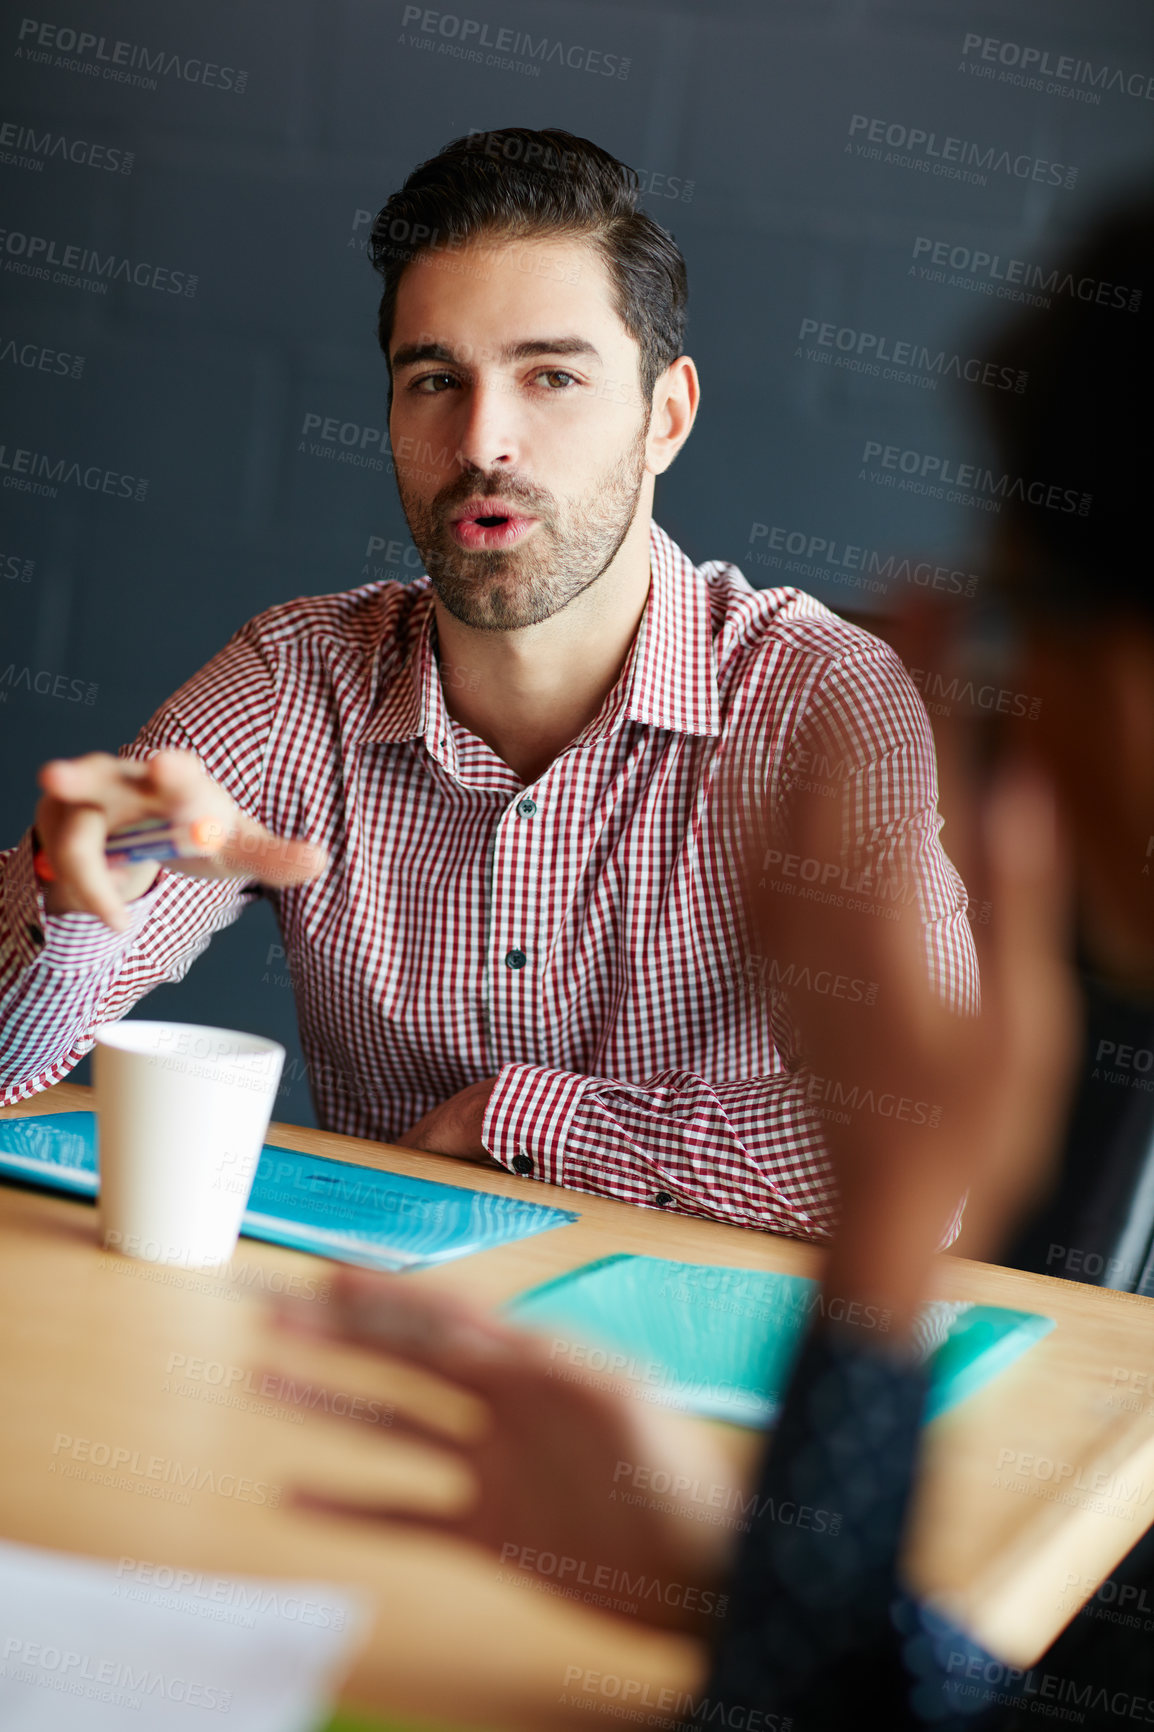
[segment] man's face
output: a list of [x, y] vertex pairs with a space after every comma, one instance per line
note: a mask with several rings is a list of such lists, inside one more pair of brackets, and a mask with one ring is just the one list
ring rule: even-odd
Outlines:
[[572, 239], [490, 240], [423, 255], [407, 267], [399, 285], [391, 344], [394, 390], [390, 435], [401, 505], [437, 595], [452, 615], [477, 629], [507, 631], [540, 622], [559, 611], [600, 577], [619, 549], [636, 513], [645, 479], [649, 406], [640, 398], [638, 346], [613, 310], [608, 269], [594, 249]]

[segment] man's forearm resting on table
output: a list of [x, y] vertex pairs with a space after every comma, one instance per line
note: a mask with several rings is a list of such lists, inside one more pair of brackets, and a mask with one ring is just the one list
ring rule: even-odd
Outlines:
[[483, 1140], [496, 1159], [512, 1170], [556, 1184], [650, 1206], [669, 1207], [735, 1224], [824, 1237], [832, 1225], [827, 1168], [820, 1138], [804, 1106], [804, 1080], [786, 1075], [712, 1083], [687, 1071], [664, 1072], [641, 1085], [527, 1064], [512, 1064], [499, 1071], [484, 1121]]
[[[824, 1240], [833, 1232], [839, 1214], [832, 1176], [819, 1125], [807, 1104], [809, 1080], [805, 1072], [712, 1083], [688, 1072], [665, 1072], [643, 1086], [514, 1063], [499, 1071], [484, 1116], [482, 1142], [497, 1161], [514, 1172], [570, 1188], [762, 1230]], [[962, 1218], [959, 1198], [940, 1232], [943, 1246], [956, 1238]]]

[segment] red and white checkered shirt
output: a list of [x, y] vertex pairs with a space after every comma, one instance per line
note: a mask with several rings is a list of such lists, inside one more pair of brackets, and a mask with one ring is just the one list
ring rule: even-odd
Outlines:
[[[445, 711], [430, 583], [381, 583], [278, 605], [254, 618], [163, 706], [124, 753], [141, 758], [164, 746], [192, 749], [243, 810], [275, 832], [324, 844], [332, 863], [317, 882], [268, 894], [280, 921], [318, 1117], [325, 1128], [388, 1142], [470, 1082], [496, 1076], [481, 1134], [492, 1157], [515, 1172], [586, 1191], [794, 1235], [824, 1238], [836, 1220], [832, 1176], [782, 991], [759, 978], [744, 927], [727, 771], [760, 800], [771, 830], [797, 782], [837, 762], [853, 780], [868, 869], [881, 880], [901, 849], [916, 860], [930, 969], [945, 1000], [963, 1011], [977, 1007], [977, 969], [962, 883], [939, 845], [933, 742], [920, 697], [890, 648], [793, 588], [757, 591], [728, 563], [697, 567], [653, 524], [650, 597], [621, 675], [593, 722], [530, 786]], [[87, 914], [45, 915], [26, 836], [0, 859], [0, 1100], [11, 1103], [61, 1079], [91, 1045], [95, 1026], [124, 1015], [153, 985], [177, 979], [255, 893], [252, 883], [199, 881], [165, 870], [132, 908], [131, 930], [118, 935]]]

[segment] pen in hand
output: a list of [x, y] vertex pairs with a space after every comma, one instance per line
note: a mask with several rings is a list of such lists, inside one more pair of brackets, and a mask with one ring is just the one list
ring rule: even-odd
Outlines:
[[[144, 821], [112, 832], [106, 838], [103, 855], [110, 866], [124, 866], [147, 860], [163, 861], [169, 859], [211, 856], [222, 848], [227, 837], [226, 827], [217, 819], [203, 819], [184, 824], [171, 824], [166, 819]], [[37, 877], [43, 883], [55, 882], [56, 875], [42, 848], [34, 854], [33, 866]]]
[[45, 915], [89, 913], [111, 930], [125, 933], [132, 921], [128, 906], [143, 896], [166, 870], [185, 879], [238, 879], [280, 890], [312, 882], [329, 866], [325, 847], [279, 835], [248, 814], [207, 771], [195, 752], [166, 747], [141, 760], [94, 751], [74, 760], [53, 760], [41, 766], [37, 778], [42, 791], [31, 830], [31, 861]]

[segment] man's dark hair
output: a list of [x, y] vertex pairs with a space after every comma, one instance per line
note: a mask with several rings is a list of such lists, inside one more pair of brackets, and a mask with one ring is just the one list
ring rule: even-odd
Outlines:
[[426, 251], [461, 246], [478, 236], [506, 239], [570, 236], [588, 241], [605, 258], [612, 285], [615, 311], [640, 348], [640, 383], [645, 403], [650, 404], [656, 379], [683, 350], [688, 296], [685, 262], [672, 236], [641, 208], [638, 174], [590, 141], [558, 129], [508, 128], [472, 133], [449, 142], [438, 155], [419, 165], [376, 216], [369, 244], [370, 258], [385, 282], [378, 316], [378, 339], [387, 360], [399, 283], [406, 265]]
[[[1029, 374], [1024, 393], [989, 393], [988, 405], [1001, 460], [1009, 474], [1039, 485], [1034, 502], [1013, 497], [1007, 504], [1006, 526], [1019, 529], [1026, 564], [1002, 577], [1006, 597], [1017, 611], [1033, 619], [1133, 613], [1154, 621], [1154, 583], [1151, 578], [1149, 497], [1154, 464], [1154, 201], [1148, 194], [1117, 207], [1094, 225], [1069, 257], [1041, 283], [1050, 303], [1017, 316], [995, 344], [994, 362]], [[1091, 496], [1084, 514], [1057, 508], [1046, 490]]]

